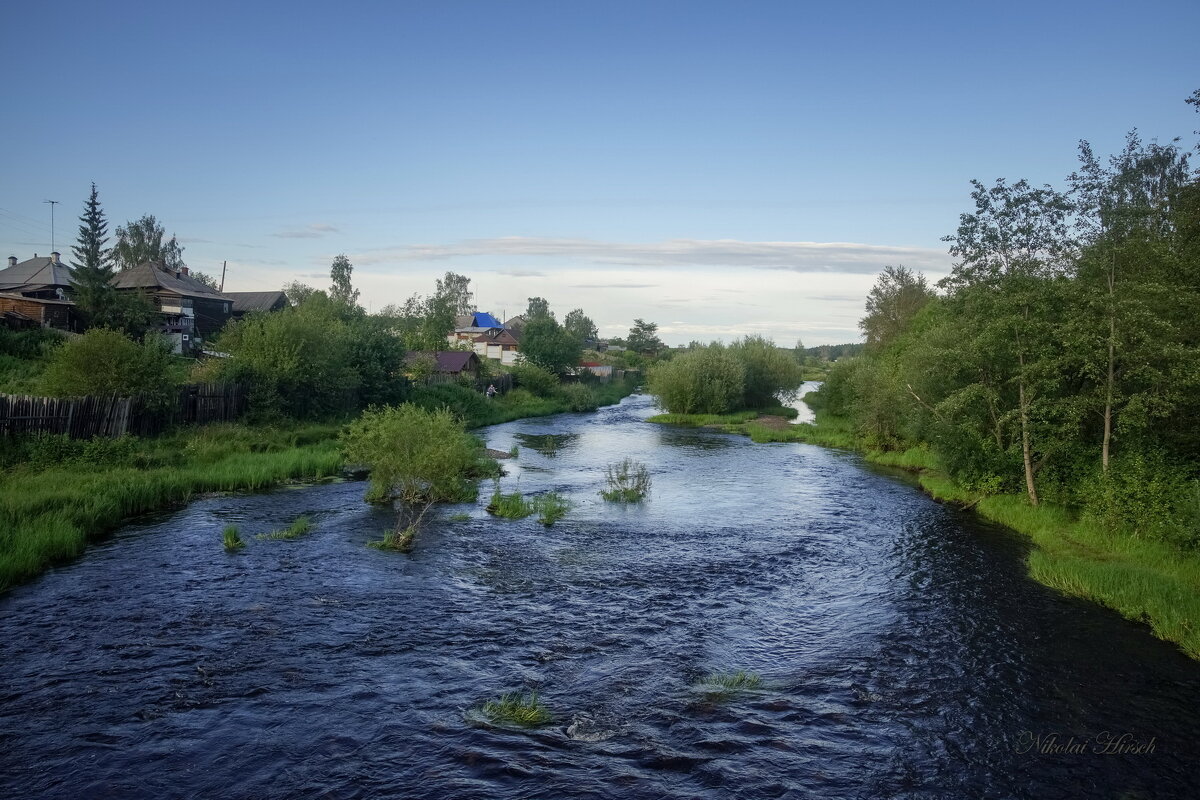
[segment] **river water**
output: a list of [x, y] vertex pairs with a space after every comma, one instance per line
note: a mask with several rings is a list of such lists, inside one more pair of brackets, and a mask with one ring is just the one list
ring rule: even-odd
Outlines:
[[[0, 598], [0, 796], [26, 798], [804, 798], [1152, 798], [1200, 796], [1200, 665], [1108, 611], [1059, 596], [1025, 578], [1021, 537], [926, 498], [902, 474], [870, 466], [853, 454], [797, 444], [756, 445], [742, 437], [648, 424], [649, 398], [637, 396], [599, 412], [514, 422], [484, 431], [491, 448], [521, 447], [502, 485], [528, 494], [557, 489], [577, 505], [557, 526], [489, 518], [480, 503], [442, 508], [409, 556], [367, 548], [392, 521], [390, 512], [363, 503], [364, 483], [345, 482], [213, 498], [129, 525], [76, 561]], [[555, 716], [553, 725], [530, 731], [482, 725], [472, 707], [516, 689], [536, 689]], [[612, 506], [599, 499], [604, 465], [627, 456], [646, 462], [653, 474], [653, 493], [641, 506]], [[759, 689], [720, 699], [696, 686], [707, 673], [745, 669], [763, 676]], [[304, 512], [313, 516], [314, 532], [297, 541], [256, 540]], [[223, 552], [220, 531], [234, 522], [250, 541], [240, 555]], [[1149, 752], [1101, 753], [1107, 735]]]

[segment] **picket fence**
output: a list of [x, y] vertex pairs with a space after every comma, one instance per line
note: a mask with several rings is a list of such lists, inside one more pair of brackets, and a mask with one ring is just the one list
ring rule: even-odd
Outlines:
[[175, 424], [200, 424], [238, 419], [245, 411], [248, 403], [248, 388], [242, 384], [201, 384], [182, 387], [175, 402], [167, 407], [152, 403], [144, 396], [123, 397], [103, 396], [56, 398], [0, 394], [0, 436], [46, 433], [64, 434], [77, 440], [101, 436], [113, 438], [128, 434], [143, 436], [154, 435]]

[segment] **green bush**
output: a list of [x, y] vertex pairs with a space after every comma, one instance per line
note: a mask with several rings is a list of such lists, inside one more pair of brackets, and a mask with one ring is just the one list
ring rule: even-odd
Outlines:
[[648, 379], [648, 388], [664, 411], [676, 414], [720, 414], [740, 409], [742, 403], [745, 374], [745, 368], [733, 353], [718, 342], [682, 353], [668, 361], [659, 363], [651, 368]]
[[1085, 517], [1111, 532], [1146, 539], [1154, 539], [1188, 549], [1200, 546], [1200, 482], [1190, 480], [1186, 471], [1171, 463], [1159, 452], [1141, 453], [1134, 452], [1114, 458], [1107, 473], [1099, 473], [1086, 483], [1081, 490]]
[[414, 387], [409, 393], [408, 402], [428, 410], [447, 408], [465, 424], [471, 426], [483, 424], [487, 421], [492, 410], [486, 397], [473, 388], [448, 383]]
[[252, 410], [265, 417], [282, 414], [298, 418], [313, 419], [346, 413], [355, 407], [360, 378], [352, 363], [356, 356], [353, 329], [342, 319], [342, 308], [318, 293], [298, 306], [267, 314], [253, 314], [226, 326], [215, 343], [215, 349], [227, 354], [230, 358], [212, 360], [205, 365], [204, 379], [246, 381], [252, 385]]
[[730, 344], [729, 351], [744, 367], [742, 407], [754, 409], [777, 405], [782, 401], [794, 401], [797, 391], [803, 382], [803, 370], [791, 353], [777, 348], [772, 341], [760, 336], [747, 336]]
[[52, 353], [42, 378], [42, 390], [53, 397], [118, 395], [124, 397], [143, 395], [151, 406], [168, 407], [175, 401], [181, 380], [169, 342], [159, 336], [149, 335], [140, 344], [113, 330], [97, 328], [67, 342]]
[[341, 437], [345, 456], [349, 462], [363, 464], [371, 468], [371, 486], [367, 499], [384, 500], [394, 496], [411, 503], [457, 500], [469, 493], [469, 479], [475, 467], [479, 451], [478, 440], [466, 434], [462, 422], [448, 409], [429, 410], [407, 403], [399, 406], [369, 409], [350, 425]]
[[569, 383], [559, 387], [558, 394], [566, 403], [570, 411], [577, 412], [594, 411], [598, 406], [596, 395], [588, 386], [577, 383]]
[[512, 367], [513, 378], [516, 386], [524, 388], [536, 395], [542, 397], [551, 397], [559, 387], [559, 379], [557, 375], [531, 362], [523, 362]]

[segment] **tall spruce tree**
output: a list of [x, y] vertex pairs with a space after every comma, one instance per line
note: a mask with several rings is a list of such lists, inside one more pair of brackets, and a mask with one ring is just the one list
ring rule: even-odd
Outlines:
[[97, 186], [93, 183], [81, 217], [77, 244], [72, 247], [73, 258], [72, 263], [73, 268], [74, 300], [88, 318], [89, 322], [103, 324], [116, 305], [116, 292], [112, 284], [115, 272], [110, 249], [106, 249], [108, 225], [98, 199]]

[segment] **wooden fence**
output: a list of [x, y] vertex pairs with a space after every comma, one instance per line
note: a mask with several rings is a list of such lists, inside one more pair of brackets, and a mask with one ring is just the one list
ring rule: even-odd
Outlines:
[[103, 397], [49, 398], [0, 394], [0, 435], [14, 435], [43, 433], [64, 434], [72, 438], [83, 439], [97, 436], [116, 437], [127, 434], [146, 436], [154, 435], [175, 424], [202, 424], [210, 422], [235, 420], [245, 412], [248, 399], [246, 386], [239, 384], [202, 384], [183, 387], [174, 403], [165, 407], [150, 403], [143, 396], [125, 397], [108, 396]]

